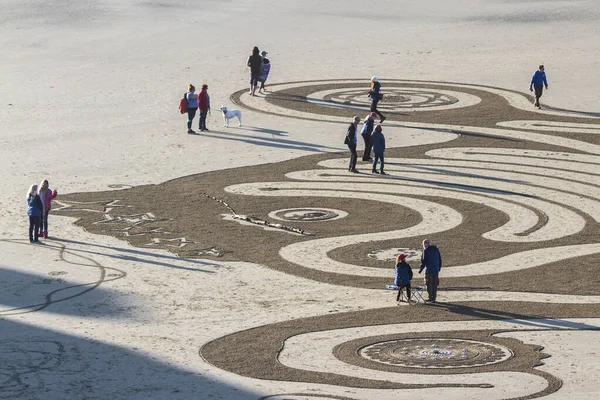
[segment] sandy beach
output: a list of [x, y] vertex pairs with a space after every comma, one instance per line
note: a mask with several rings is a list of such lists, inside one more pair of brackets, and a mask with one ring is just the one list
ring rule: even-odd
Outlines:
[[[600, 81], [593, 73], [600, 59], [600, 5], [595, 1], [330, 1], [102, 1], [57, 2], [1, 0], [0, 9], [0, 164], [3, 188], [0, 194], [0, 399], [326, 399], [357, 400], [443, 397], [453, 399], [595, 398], [599, 382], [600, 293], [597, 266], [600, 261]], [[348, 150], [342, 141], [353, 115], [366, 116], [369, 106], [367, 92], [373, 75], [382, 82], [387, 177], [370, 174], [371, 164], [358, 161], [360, 174], [348, 174]], [[438, 305], [397, 304], [392, 289], [395, 254], [406, 253], [419, 286], [420, 242], [428, 236], [440, 247], [444, 260]], [[49, 239], [32, 246], [27, 239], [26, 190], [45, 179], [59, 192], [50, 215]], [[186, 119], [176, 108], [189, 83], [208, 84], [212, 111], [207, 120], [209, 131], [186, 134]], [[249, 97], [247, 59], [253, 46], [267, 51], [272, 65], [265, 94]], [[540, 63], [545, 65], [549, 84], [539, 110], [533, 107], [528, 83]], [[241, 110], [244, 125], [224, 128], [220, 105]], [[359, 160], [364, 145], [358, 137]]]

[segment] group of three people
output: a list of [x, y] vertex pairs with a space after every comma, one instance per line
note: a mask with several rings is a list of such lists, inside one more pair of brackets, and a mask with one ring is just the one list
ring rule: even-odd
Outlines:
[[52, 200], [57, 197], [57, 191], [49, 188], [48, 180], [44, 180], [38, 189], [38, 185], [35, 184], [31, 185], [27, 193], [26, 201], [28, 205], [27, 214], [29, 218], [29, 239], [30, 243], [39, 243], [39, 237], [48, 238], [48, 217], [51, 207]]
[[[368, 162], [373, 160], [372, 169], [372, 173], [385, 175], [384, 168], [384, 153], [386, 146], [381, 124], [375, 125], [374, 118], [378, 115], [372, 111], [365, 119], [361, 132], [365, 145], [362, 160]], [[352, 123], [348, 127], [344, 143], [347, 145], [351, 153], [348, 172], [358, 173], [356, 166], [358, 156], [357, 151], [357, 135], [358, 125], [361, 117], [355, 116]], [[380, 171], [377, 170], [377, 165], [380, 161]], [[371, 158], [371, 150], [373, 151], [374, 159]]]

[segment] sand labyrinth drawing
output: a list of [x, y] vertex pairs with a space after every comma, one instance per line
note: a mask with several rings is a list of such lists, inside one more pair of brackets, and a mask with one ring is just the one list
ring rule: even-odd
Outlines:
[[[199, 174], [159, 184], [98, 193], [81, 193], [62, 196], [65, 206], [56, 213], [80, 217], [78, 224], [95, 233], [116, 235], [138, 246], [164, 248], [184, 257], [207, 257], [254, 262], [286, 273], [329, 284], [382, 290], [393, 281], [393, 260], [398, 252], [407, 251], [415, 273], [415, 282], [420, 285], [423, 277], [417, 274], [420, 240], [428, 236], [442, 251], [445, 266], [441, 274], [439, 305], [396, 307], [395, 293], [389, 292], [390, 307], [298, 319], [239, 332], [207, 343], [199, 351], [204, 360], [220, 368], [251, 378], [390, 390], [445, 388], [496, 400], [512, 392], [515, 398], [541, 397], [560, 389], [560, 379], [537, 368], [546, 356], [537, 345], [511, 338], [509, 333], [526, 330], [597, 329], [600, 307], [597, 266], [600, 262], [600, 115], [548, 108], [534, 109], [530, 98], [504, 89], [462, 84], [381, 79], [384, 96], [379, 108], [388, 118], [383, 127], [386, 137], [406, 134], [408, 128], [451, 134], [455, 138], [441, 143], [386, 150], [386, 176], [347, 173], [347, 154], [317, 154], [279, 163]], [[337, 122], [340, 145], [351, 116], [368, 114], [367, 80], [333, 80], [275, 84], [265, 97], [249, 97], [244, 89], [232, 95], [232, 100], [241, 107], [281, 117]], [[275, 394], [264, 398], [342, 398], [330, 392]], [[295, 229], [281, 230], [282, 222]]]

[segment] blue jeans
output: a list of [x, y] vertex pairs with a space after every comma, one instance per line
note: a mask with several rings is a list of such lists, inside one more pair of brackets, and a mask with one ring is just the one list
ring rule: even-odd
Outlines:
[[381, 164], [380, 171], [383, 172], [384, 172], [384, 153], [374, 153], [373, 170], [374, 171], [376, 170], [377, 164], [380, 159]]
[[199, 125], [199, 129], [203, 130], [207, 130], [206, 123], [206, 118], [208, 111], [208, 109], [202, 109], [200, 110]]

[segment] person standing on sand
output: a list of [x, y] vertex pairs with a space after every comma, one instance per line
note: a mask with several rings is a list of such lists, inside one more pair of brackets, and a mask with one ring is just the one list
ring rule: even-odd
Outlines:
[[199, 129], [202, 131], [208, 131], [206, 124], [206, 118], [207, 114], [210, 110], [210, 99], [207, 92], [208, 87], [207, 84], [203, 84], [200, 92], [198, 95], [198, 108], [200, 112], [199, 125]]
[[530, 91], [535, 91], [535, 98], [534, 107], [541, 108], [539, 101], [539, 98], [542, 96], [544, 85], [547, 90], [548, 88], [548, 83], [546, 78], [545, 69], [544, 65], [540, 65], [533, 75], [530, 84]]
[[271, 67], [270, 60], [266, 58], [268, 52], [263, 50], [261, 53], [262, 57], [262, 64], [259, 78], [258, 79], [261, 84], [259, 89], [259, 93], [264, 90], [266, 92], [265, 83], [268, 77], [270, 70]]
[[29, 239], [30, 243], [40, 243], [38, 239], [39, 230], [40, 226], [40, 220], [43, 210], [43, 206], [40, 198], [37, 193], [38, 189], [38, 186], [34, 184], [29, 189], [27, 195], [27, 201], [28, 207], [27, 214], [29, 218]]
[[249, 95], [254, 96], [258, 83], [259, 78], [261, 71], [262, 61], [262, 57], [260, 56], [258, 47], [255, 46], [252, 51], [252, 52], [247, 61], [247, 66], [250, 67], [250, 90]]
[[375, 112], [380, 118], [380, 123], [383, 123], [386, 118], [378, 111], [377, 106], [379, 101], [383, 98], [383, 94], [381, 92], [381, 85], [376, 75], [371, 78], [371, 88], [368, 95], [371, 99], [371, 103], [370, 110], [371, 112]]
[[192, 129], [192, 122], [196, 114], [198, 107], [198, 94], [195, 93], [195, 86], [189, 83], [188, 88], [188, 92], [186, 93], [187, 107], [188, 120], [187, 121], [188, 133], [196, 133]]
[[372, 143], [372, 137], [371, 137], [374, 127], [374, 119], [377, 114], [375, 113], [370, 113], [366, 118], [363, 124], [361, 132], [361, 136], [362, 136], [365, 144], [364, 153], [363, 151], [362, 161], [372, 161], [371, 155]]
[[52, 191], [49, 187], [49, 183], [48, 180], [44, 180], [40, 186], [38, 194], [40, 198], [43, 207], [41, 216], [40, 221], [39, 236], [48, 239], [48, 218], [51, 207], [52, 200], [56, 198], [57, 194], [56, 190]]
[[357, 126], [361, 119], [357, 116], [353, 116], [353, 121], [348, 127], [344, 143], [347, 145], [351, 153], [348, 170], [350, 172], [356, 173], [360, 172], [356, 169], [357, 157], [357, 153], [356, 149], [357, 145]]
[[437, 290], [439, 283], [439, 273], [442, 267], [442, 258], [439, 249], [434, 245], [432, 245], [429, 239], [425, 239], [422, 244], [423, 248], [421, 259], [421, 265], [418, 271], [420, 274], [424, 269], [425, 273], [425, 279], [428, 295], [427, 302], [435, 303], [437, 296]]
[[[373, 133], [372, 138], [374, 157], [373, 165], [372, 169], [372, 173], [380, 173], [381, 175], [385, 175], [384, 168], [384, 160], [385, 142], [385, 138], [382, 132], [382, 125], [377, 125]], [[377, 164], [380, 160], [380, 172], [377, 171]]]

